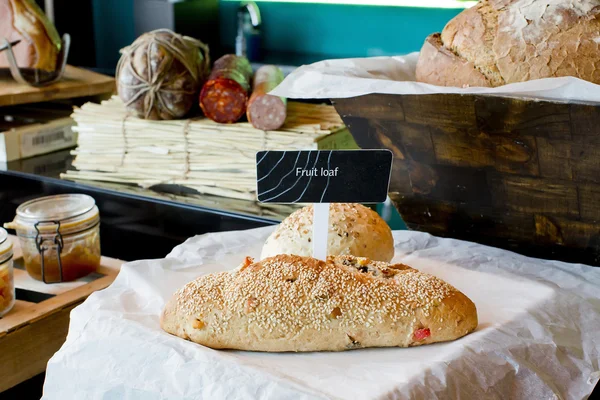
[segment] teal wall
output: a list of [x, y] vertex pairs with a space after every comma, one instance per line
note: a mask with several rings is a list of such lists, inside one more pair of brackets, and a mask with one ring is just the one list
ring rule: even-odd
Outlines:
[[[263, 48], [267, 51], [298, 53], [305, 56], [298, 59], [312, 61], [327, 58], [362, 57], [384, 55], [397, 55], [419, 50], [426, 36], [433, 32], [440, 31], [448, 21], [461, 11], [460, 9], [445, 9], [324, 4], [290, 3], [261, 3], [259, 5], [263, 19]], [[93, 0], [96, 53], [99, 68], [114, 68], [119, 58], [119, 49], [131, 43], [135, 38], [134, 33], [133, 0]], [[236, 9], [239, 2], [221, 1], [219, 14], [220, 30], [220, 44], [230, 52], [234, 47], [236, 31]]]
[[[259, 3], [263, 19], [263, 48], [268, 52], [301, 53], [297, 59], [309, 62], [329, 58], [362, 57], [385, 55], [400, 55], [419, 50], [426, 36], [443, 28], [446, 23], [461, 11], [460, 9], [442, 9], [398, 7], [282, 3]], [[110, 70], [114, 68], [119, 58], [119, 49], [128, 45], [135, 39], [133, 20], [133, 0], [93, 0], [96, 54], [99, 68]], [[222, 1], [219, 12], [220, 27], [219, 32], [221, 46], [230, 51], [234, 48], [236, 29], [236, 10], [239, 3]], [[394, 209], [388, 222], [393, 229], [405, 229], [404, 223]], [[381, 204], [377, 210], [383, 210]]]
[[114, 69], [120, 57], [119, 50], [129, 45], [135, 40], [134, 25], [133, 0], [92, 0], [94, 18], [93, 22], [94, 24], [97, 67], [101, 69]]
[[[270, 3], [259, 3], [264, 27], [263, 47], [270, 50], [320, 55], [324, 58], [335, 58], [406, 54], [420, 49], [425, 38], [431, 33], [441, 30], [449, 20], [459, 13], [462, 9], [444, 9], [324, 4], [288, 3]], [[220, 24], [221, 44], [225, 47], [233, 47], [236, 33], [235, 18], [237, 2], [222, 1], [220, 7]]]

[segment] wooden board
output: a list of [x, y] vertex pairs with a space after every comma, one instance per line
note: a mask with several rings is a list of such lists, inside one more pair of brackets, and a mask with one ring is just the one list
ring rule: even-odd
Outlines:
[[[15, 275], [15, 287], [22, 290], [17, 295], [16, 303], [12, 310], [0, 319], [0, 364], [7, 368], [0, 368], [0, 393], [44, 371], [48, 361], [64, 342], [68, 331], [70, 311], [84, 301], [91, 293], [105, 288], [111, 284], [116, 277], [123, 262], [119, 260], [103, 257], [97, 272], [74, 282], [48, 285], [34, 280], [22, 269], [21, 253], [16, 238], [11, 236], [14, 245]], [[32, 299], [37, 296], [47, 298], [37, 302]]]
[[0, 77], [0, 106], [34, 103], [54, 100], [93, 96], [112, 93], [115, 89], [115, 82], [114, 78], [83, 69], [71, 66], [67, 66], [62, 80], [47, 87], [37, 88], [21, 84], [13, 80], [10, 76], [3, 73]]
[[447, 237], [462, 239], [509, 249], [532, 256], [600, 266], [600, 133], [600, 105], [555, 102], [473, 95], [442, 94], [426, 95], [394, 95], [373, 94], [359, 97], [333, 100], [334, 105], [360, 147], [367, 149], [388, 148], [395, 154], [390, 187], [390, 197], [409, 228]]

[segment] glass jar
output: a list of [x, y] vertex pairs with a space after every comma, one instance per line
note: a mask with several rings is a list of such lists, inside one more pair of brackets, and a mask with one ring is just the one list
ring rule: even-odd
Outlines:
[[13, 269], [13, 254], [12, 243], [8, 237], [7, 233], [4, 229], [0, 228], [0, 318], [11, 310], [15, 302], [15, 293]]
[[15, 229], [20, 241], [25, 267], [29, 275], [33, 278], [48, 283], [69, 282], [85, 276], [95, 271], [100, 264], [101, 255], [100, 251], [99, 212], [93, 198], [89, 196], [80, 194], [68, 194], [40, 198], [26, 202], [18, 207], [16, 216], [13, 222], [5, 225], [6, 228]]

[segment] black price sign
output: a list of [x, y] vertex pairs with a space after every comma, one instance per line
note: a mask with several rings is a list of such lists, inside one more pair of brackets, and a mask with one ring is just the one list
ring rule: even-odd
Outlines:
[[389, 186], [393, 156], [390, 150], [312, 150], [308, 151], [262, 151], [257, 153], [257, 190], [258, 200], [263, 203], [339, 203], [343, 202], [354, 203], [381, 203], [386, 201]]

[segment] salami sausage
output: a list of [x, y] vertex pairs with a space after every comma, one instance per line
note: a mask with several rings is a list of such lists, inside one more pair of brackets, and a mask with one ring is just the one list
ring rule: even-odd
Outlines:
[[247, 58], [234, 55], [225, 55], [217, 60], [214, 64], [213, 69], [202, 89], [200, 95], [200, 106], [204, 112], [205, 116], [216, 122], [223, 123], [233, 123], [239, 120], [245, 114], [249, 94], [252, 75], [252, 68]]
[[253, 88], [253, 92], [248, 103], [247, 114], [247, 118], [255, 128], [263, 130], [275, 130], [280, 128], [284, 123], [286, 119], [286, 99], [267, 94], [282, 82], [284, 77], [282, 72], [277, 66], [271, 65], [267, 65], [258, 69], [254, 77]]

